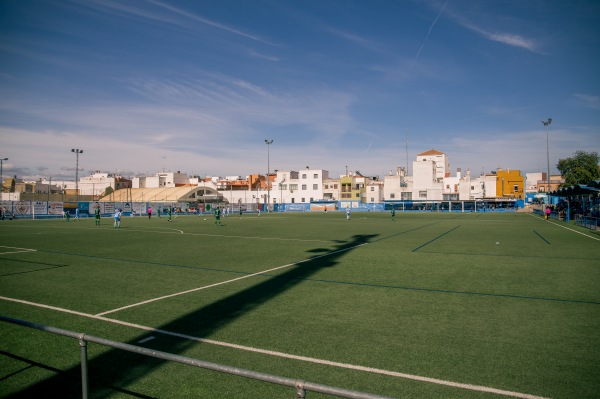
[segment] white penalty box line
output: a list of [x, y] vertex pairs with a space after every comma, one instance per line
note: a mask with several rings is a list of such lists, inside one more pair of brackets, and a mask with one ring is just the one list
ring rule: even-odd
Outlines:
[[0, 296], [0, 300], [8, 301], [75, 315], [120, 325], [141, 330], [175, 337], [203, 343], [271, 356], [310, 363], [334, 367], [343, 369], [352, 370], [423, 382], [460, 389], [494, 394], [523, 399], [549, 399], [544, 397], [518, 392], [498, 389], [496, 388], [457, 382], [381, 369], [346, 363], [337, 362], [328, 360], [304, 356], [247, 346], [221, 341], [203, 338], [128, 322], [52, 306], [27, 301], [18, 299]]
[[[21, 253], [37, 252], [37, 250], [35, 249], [6, 246], [0, 246], [0, 255], [10, 254]], [[3, 250], [4, 248], [9, 249], [13, 249], [16, 251], [5, 251]]]
[[157, 301], [207, 289], [226, 284], [268, 273], [278, 270], [294, 266], [338, 253], [354, 249], [369, 243], [362, 243], [357, 245], [331, 252], [311, 258], [265, 270], [224, 281], [200, 287], [155, 298], [106, 311], [95, 315], [96, 316], [103, 316], [112, 313], [131, 308], [143, 305]]

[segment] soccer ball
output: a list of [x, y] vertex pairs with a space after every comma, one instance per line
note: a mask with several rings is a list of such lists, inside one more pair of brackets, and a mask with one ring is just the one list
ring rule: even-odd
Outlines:
[[204, 218], [204, 222], [205, 221], [208, 219]]

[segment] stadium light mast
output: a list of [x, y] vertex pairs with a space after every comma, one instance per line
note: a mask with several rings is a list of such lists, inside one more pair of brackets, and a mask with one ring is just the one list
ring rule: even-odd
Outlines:
[[76, 174], [75, 178], [76, 188], [76, 202], [78, 202], [79, 193], [78, 188], [78, 162], [79, 154], [83, 153], [83, 150], [77, 149], [70, 150], [76, 154], [76, 171], [75, 169]]
[[[48, 191], [47, 198], [47, 199], [48, 204], [50, 199], [50, 195], [51, 187], [52, 177], [49, 177]], [[47, 205], [48, 207], [50, 206], [48, 205]]]
[[2, 171], [3, 166], [3, 162], [8, 160], [9, 158], [5, 157], [7, 158], [0, 158], [0, 181], [1, 187], [0, 192], [4, 193], [4, 183]]
[[549, 150], [549, 130], [548, 126], [552, 123], [552, 118], [548, 118], [547, 121], [541, 120], [542, 124], [546, 127], [547, 145], [547, 206], [549, 206], [550, 202], [550, 171]]
[[265, 139], [265, 144], [267, 144], [268, 152], [268, 163], [267, 184], [267, 212], [269, 212], [270, 194], [270, 146], [273, 142], [273, 140], [269, 140]]

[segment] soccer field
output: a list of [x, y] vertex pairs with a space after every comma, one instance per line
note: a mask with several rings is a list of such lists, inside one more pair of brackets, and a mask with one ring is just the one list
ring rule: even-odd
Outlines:
[[[600, 383], [600, 233], [522, 213], [397, 213], [393, 222], [389, 213], [354, 213], [349, 221], [343, 212], [322, 213], [279, 213], [225, 217], [221, 227], [214, 225], [212, 217], [181, 216], [168, 223], [166, 218], [125, 217], [117, 230], [107, 217], [96, 227], [93, 220], [17, 220], [0, 222], [0, 315], [43, 324], [198, 359], [323, 384], [398, 398], [599, 398]], [[292, 398], [296, 393], [288, 388], [148, 358], [89, 343], [91, 398]], [[75, 340], [0, 321], [0, 397], [80, 397], [79, 343]], [[331, 397], [308, 392], [307, 399]]]

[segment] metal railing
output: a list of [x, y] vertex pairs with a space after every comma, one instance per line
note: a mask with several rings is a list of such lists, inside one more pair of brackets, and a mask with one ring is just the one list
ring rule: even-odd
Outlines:
[[276, 384], [294, 388], [296, 392], [296, 399], [302, 399], [306, 397], [306, 392], [310, 391], [344, 398], [359, 399], [393, 399], [393, 398], [344, 389], [301, 380], [294, 379], [213, 363], [173, 354], [149, 349], [76, 332], [12, 318], [0, 315], [0, 321], [6, 322], [72, 338], [79, 340], [80, 351], [82, 394], [82, 399], [88, 399], [89, 391], [88, 368], [87, 343], [90, 342], [138, 354], [160, 359], [184, 364], [195, 367]]
[[594, 230], [599, 230], [600, 228], [600, 218], [588, 216], [579, 215], [575, 215], [575, 224], [582, 227], [588, 228]]

